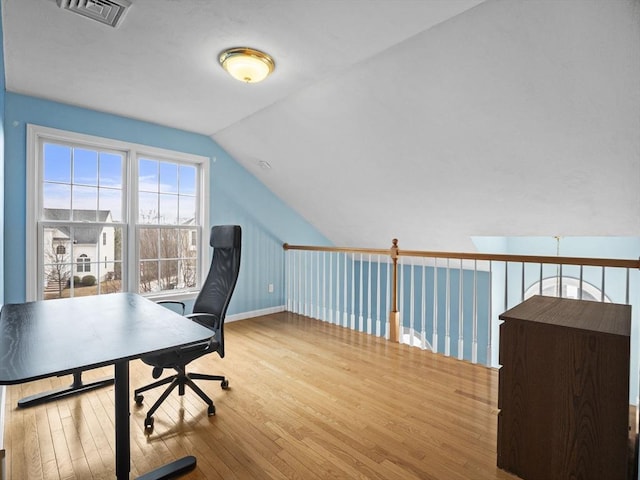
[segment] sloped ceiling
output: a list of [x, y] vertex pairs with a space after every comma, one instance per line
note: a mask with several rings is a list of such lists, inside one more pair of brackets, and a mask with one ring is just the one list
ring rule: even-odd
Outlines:
[[[117, 30], [59, 9], [54, 0], [2, 0], [7, 90], [140, 119], [208, 135], [337, 245], [384, 247], [396, 236], [402, 248], [473, 251], [472, 236], [567, 236], [640, 236], [640, 0], [338, 0], [136, 0]], [[275, 57], [275, 73], [262, 84], [246, 85], [234, 81], [216, 64], [217, 53], [228, 47], [245, 45], [263, 49]], [[271, 169], [260, 168], [259, 161], [269, 162]]]

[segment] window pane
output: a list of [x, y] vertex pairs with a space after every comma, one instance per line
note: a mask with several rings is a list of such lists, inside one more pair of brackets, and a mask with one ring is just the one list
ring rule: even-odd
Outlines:
[[123, 220], [121, 211], [122, 201], [122, 191], [118, 190], [101, 188], [99, 191], [99, 211], [105, 212], [102, 216], [108, 215], [106, 219], [100, 218], [100, 221], [110, 221], [119, 222]]
[[[43, 207], [46, 209], [62, 209], [66, 211], [66, 216], [59, 219], [63, 220], [68, 220], [71, 203], [71, 189], [70, 185], [45, 183], [43, 186]], [[58, 219], [49, 216], [49, 214], [45, 210], [43, 217], [47, 219]]]
[[159, 194], [160, 214], [160, 224], [170, 225], [174, 225], [178, 223], [178, 195], [171, 195]]
[[116, 271], [121, 272], [121, 265], [119, 262], [110, 264], [106, 270], [102, 280], [100, 284], [100, 293], [103, 294], [115, 293], [124, 291], [122, 287], [122, 283], [119, 277], [116, 273]]
[[170, 163], [162, 162], [160, 165], [160, 192], [167, 193], [178, 193], [178, 165]]
[[160, 258], [167, 259], [174, 259], [178, 258], [179, 254], [179, 249], [180, 231], [172, 229], [161, 229], [161, 236], [160, 247], [161, 253]]
[[44, 281], [44, 299], [61, 298], [68, 298], [70, 294], [71, 265], [66, 263], [52, 263], [50, 264], [44, 263], [44, 272], [45, 276]]
[[139, 206], [138, 222], [144, 224], [158, 224], [158, 198], [157, 194], [149, 193], [139, 193]]
[[140, 282], [138, 292], [143, 293], [153, 292], [159, 290], [158, 273], [158, 261], [140, 261]]
[[72, 219], [76, 221], [96, 221], [97, 199], [98, 189], [94, 187], [88, 187], [74, 186], [72, 192], [72, 198], [73, 212]]
[[121, 155], [109, 153], [101, 152], [99, 160], [99, 185], [106, 187], [122, 188], [122, 167], [123, 159]]
[[70, 183], [71, 177], [71, 148], [67, 146], [63, 146], [54, 144], [44, 144], [44, 160], [43, 179], [46, 181], [50, 181]]
[[184, 245], [184, 254], [181, 256], [184, 258], [196, 258], [198, 251], [198, 232], [195, 228], [191, 230], [188, 230], [188, 236], [186, 245]]
[[172, 290], [177, 288], [178, 282], [178, 260], [161, 260], [160, 263], [160, 290]]
[[71, 286], [73, 267], [72, 249], [73, 245], [69, 227], [45, 227], [43, 230], [43, 241], [42, 250], [43, 254], [44, 288], [44, 293], [43, 298], [47, 299], [56, 298], [66, 298], [72, 296], [71, 291]]
[[158, 229], [152, 228], [139, 228], [139, 255], [141, 259], [157, 259], [158, 255], [159, 233]]
[[153, 192], [158, 192], [158, 162], [156, 161], [145, 159], [140, 159], [139, 162], [138, 183], [140, 191]]
[[179, 170], [179, 191], [181, 195], [196, 195], [196, 167], [192, 166], [180, 165]]
[[179, 196], [179, 214], [178, 223], [181, 225], [192, 225], [196, 223], [196, 197], [191, 197]]
[[97, 186], [98, 153], [96, 151], [76, 148], [74, 149], [73, 168], [73, 183], [85, 185]]
[[192, 288], [196, 286], [197, 272], [197, 266], [195, 258], [188, 260], [182, 260], [180, 263], [178, 284], [178, 288]]

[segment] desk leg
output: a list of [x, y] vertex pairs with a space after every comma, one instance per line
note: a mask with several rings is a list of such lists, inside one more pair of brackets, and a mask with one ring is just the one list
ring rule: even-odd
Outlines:
[[130, 467], [130, 443], [129, 378], [129, 365], [127, 360], [115, 363], [115, 386], [114, 391], [115, 410], [116, 478], [119, 480], [129, 479]]
[[[116, 476], [117, 480], [124, 480], [129, 478], [130, 468], [130, 422], [129, 399], [129, 366], [128, 361], [121, 361], [114, 364], [115, 370], [115, 412]], [[186, 456], [141, 476], [136, 480], [165, 480], [172, 479], [195, 468], [196, 460], [195, 456]]]
[[69, 387], [65, 387], [45, 392], [22, 398], [18, 402], [18, 407], [23, 408], [34, 406], [43, 403], [68, 397], [68, 396], [107, 386], [113, 384], [113, 378], [107, 378], [88, 383], [83, 383], [82, 378], [82, 372], [77, 372], [73, 373], [73, 383]]

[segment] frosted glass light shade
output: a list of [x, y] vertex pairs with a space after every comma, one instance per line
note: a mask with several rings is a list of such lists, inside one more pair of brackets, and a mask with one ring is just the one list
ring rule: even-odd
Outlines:
[[265, 53], [254, 49], [242, 47], [243, 48], [234, 48], [226, 50], [220, 54], [219, 59], [221, 66], [233, 77], [240, 81], [247, 83], [256, 83], [262, 81], [272, 72], [275, 67], [275, 63], [271, 57]]

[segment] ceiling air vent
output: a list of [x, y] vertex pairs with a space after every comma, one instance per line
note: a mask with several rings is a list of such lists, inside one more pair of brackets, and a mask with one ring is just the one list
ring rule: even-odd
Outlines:
[[128, 8], [132, 3], [128, 0], [56, 0], [59, 7], [71, 11], [116, 28], [122, 20]]

